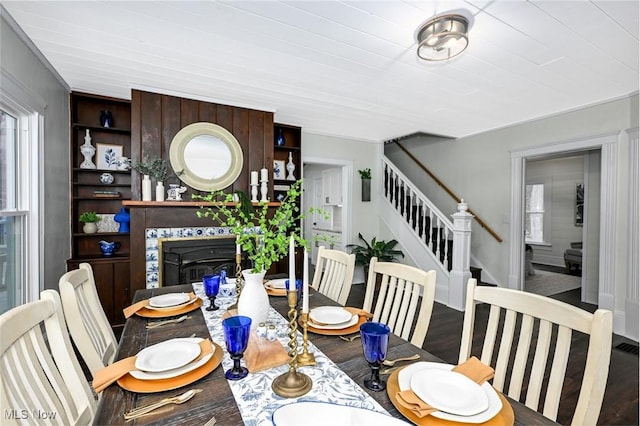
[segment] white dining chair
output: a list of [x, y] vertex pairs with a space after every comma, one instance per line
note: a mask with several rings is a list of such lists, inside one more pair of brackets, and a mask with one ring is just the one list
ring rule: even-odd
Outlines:
[[92, 375], [97, 371], [112, 363], [117, 351], [118, 343], [100, 302], [97, 291], [91, 265], [87, 263], [81, 263], [78, 269], [67, 272], [59, 279], [59, 287], [65, 316], [72, 339]]
[[[459, 363], [466, 361], [471, 355], [476, 304], [485, 303], [490, 305], [488, 324], [480, 359], [484, 363], [495, 368], [493, 387], [502, 393], [509, 373], [508, 396], [520, 401], [524, 384], [527, 380], [525, 405], [538, 412], [544, 383], [548, 380], [541, 414], [552, 420], [556, 420], [571, 344], [573, 331], [589, 334], [589, 344], [579, 396], [571, 425], [595, 425], [599, 416], [608, 375], [612, 337], [612, 312], [600, 308], [593, 314], [563, 302], [531, 293], [498, 287], [478, 286], [475, 278], [468, 281]], [[501, 335], [497, 355], [493, 351], [501, 327]], [[514, 336], [518, 340], [514, 355], [513, 350]], [[553, 358], [550, 365], [547, 356], [553, 352]], [[535, 352], [532, 352], [531, 342], [535, 342]], [[527, 365], [531, 365], [530, 372], [526, 375]], [[550, 366], [549, 374], [545, 374]]]
[[[95, 416], [97, 403], [90, 389], [73, 350], [67, 330], [58, 293], [53, 290], [44, 290], [40, 300], [21, 305], [6, 312], [0, 316], [0, 362], [0, 402], [2, 409], [2, 424], [31, 424], [86, 425], [91, 424]], [[36, 411], [50, 416], [45, 420], [33, 416]]]
[[342, 305], [346, 304], [352, 284], [355, 266], [355, 254], [349, 254], [343, 251], [330, 249], [320, 246], [312, 284], [312, 287], [322, 294], [337, 302]]
[[[436, 274], [434, 270], [427, 271], [408, 265], [392, 262], [379, 262], [374, 256], [370, 261], [363, 309], [373, 314], [373, 321], [381, 322], [387, 324], [393, 333], [410, 342], [417, 347], [422, 347], [428, 330], [434, 303], [436, 282]], [[375, 288], [379, 285], [379, 291]], [[374, 297], [376, 298], [374, 307]]]

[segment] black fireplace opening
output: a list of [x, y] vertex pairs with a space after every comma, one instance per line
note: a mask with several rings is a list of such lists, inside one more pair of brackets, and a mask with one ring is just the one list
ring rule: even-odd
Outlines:
[[[161, 286], [185, 284], [201, 281], [204, 275], [213, 274], [218, 274], [225, 268], [229, 277], [236, 277], [235, 237], [212, 237], [213, 238], [165, 239], [160, 239], [159, 249], [161, 256], [159, 281]], [[242, 268], [247, 268], [247, 262], [243, 255]]]

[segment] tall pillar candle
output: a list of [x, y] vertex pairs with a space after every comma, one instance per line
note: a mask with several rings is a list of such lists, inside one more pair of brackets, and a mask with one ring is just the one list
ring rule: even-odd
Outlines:
[[260, 171], [261, 182], [262, 181], [268, 181], [268, 169], [264, 168], [263, 167]]
[[302, 313], [306, 315], [309, 311], [308, 295], [309, 291], [309, 274], [308, 257], [308, 253], [306, 248], [304, 249], [303, 268], [303, 290]]
[[295, 274], [295, 244], [293, 236], [290, 237], [289, 252], [289, 276], [290, 290], [291, 288], [295, 289], [295, 279], [296, 281]]
[[256, 171], [251, 171], [250, 174], [250, 184], [253, 185], [257, 185], [258, 183], [258, 172]]

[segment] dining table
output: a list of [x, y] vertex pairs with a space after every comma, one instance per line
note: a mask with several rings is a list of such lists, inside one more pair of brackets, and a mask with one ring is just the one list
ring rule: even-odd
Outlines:
[[[271, 424], [270, 421], [255, 422], [244, 419], [231, 384], [225, 377], [222, 363], [206, 376], [181, 388], [159, 392], [141, 393], [129, 391], [114, 383], [109, 386], [101, 393], [94, 422], [95, 425], [193, 425], [202, 426], [215, 417], [217, 425]], [[201, 307], [188, 313], [188, 318], [181, 322], [148, 329], [147, 323], [157, 320], [134, 315], [128, 318], [119, 342], [117, 360], [134, 356], [144, 348], [170, 339], [189, 337], [212, 338], [212, 329], [207, 326], [206, 316], [208, 312], [203, 310], [210, 304], [202, 292], [200, 283], [201, 298], [205, 299]], [[365, 397], [370, 397], [392, 417], [407, 420], [396, 408], [385, 391], [376, 392], [368, 390], [362, 382], [371, 375], [370, 368], [363, 355], [361, 339], [346, 341], [338, 336], [308, 333], [308, 338], [312, 345], [312, 350], [319, 351], [354, 382], [358, 392]], [[125, 422], [123, 415], [130, 410], [169, 397], [175, 396], [194, 388], [203, 390], [183, 404], [163, 407], [145, 416]], [[391, 333], [388, 343], [387, 360], [419, 354], [422, 361], [443, 363], [441, 359], [401, 338]], [[513, 411], [515, 425], [547, 425], [556, 423], [517, 401], [505, 396]], [[134, 296], [134, 303], [162, 294], [193, 291], [198, 288], [198, 283], [139, 290]], [[336, 302], [310, 288], [309, 301], [310, 308], [322, 306], [338, 306]], [[272, 308], [286, 319], [289, 309], [287, 297], [269, 296], [269, 301]], [[300, 372], [313, 372], [314, 366], [297, 367]], [[297, 400], [278, 397], [280, 405]], [[268, 411], [269, 407], [253, 407], [259, 410]], [[226, 352], [223, 341], [217, 344]], [[270, 419], [271, 413], [261, 413]], [[309, 400], [309, 396], [304, 396], [299, 399]], [[438, 327], [435, 322], [430, 327]], [[450, 336], [456, 340], [460, 336]], [[456, 423], [444, 422], [452, 425]]]

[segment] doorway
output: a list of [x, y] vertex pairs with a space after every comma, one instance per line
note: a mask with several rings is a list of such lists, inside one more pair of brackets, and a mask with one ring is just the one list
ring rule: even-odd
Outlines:
[[[350, 161], [319, 158], [303, 158], [303, 195], [302, 204], [305, 215], [303, 226], [303, 233], [311, 248], [311, 264], [315, 265], [317, 258], [317, 251], [319, 246], [341, 250], [345, 250], [351, 230], [351, 203], [352, 173], [353, 167]], [[326, 214], [306, 214], [311, 207], [320, 209]]]
[[527, 158], [525, 164], [524, 195], [524, 219], [525, 253], [523, 290], [549, 296], [577, 289], [573, 294], [577, 302], [598, 303], [598, 252], [591, 249], [598, 246], [599, 218], [599, 209], [587, 209], [585, 215], [585, 206], [598, 205], [600, 196], [600, 149], [581, 152], [555, 154], [538, 158]]
[[[585, 176], [589, 176], [585, 183], [585, 191], [598, 190], [600, 196], [591, 197], [589, 191], [585, 197], [585, 225], [583, 229], [583, 241], [586, 251], [583, 255], [584, 263], [589, 264], [591, 258], [598, 269], [593, 278], [597, 283], [597, 305], [601, 308], [614, 310], [614, 267], [615, 221], [611, 219], [614, 215], [617, 180], [614, 172], [616, 163], [617, 134], [610, 134], [586, 139], [564, 142], [511, 152], [511, 170], [512, 192], [510, 237], [511, 241], [510, 256], [509, 288], [523, 290], [525, 250], [524, 197], [526, 161], [552, 156], [574, 154], [589, 152], [589, 161], [585, 161]], [[596, 174], [588, 170], [599, 163], [599, 184], [591, 183], [591, 176]], [[597, 219], [587, 220], [588, 212], [597, 212]], [[599, 150], [600, 159], [596, 162], [590, 152]], [[594, 233], [603, 237], [594, 243], [591, 239]], [[598, 232], [592, 231], [595, 222]], [[588, 287], [583, 295], [591, 291]], [[583, 269], [583, 276], [589, 269]]]

